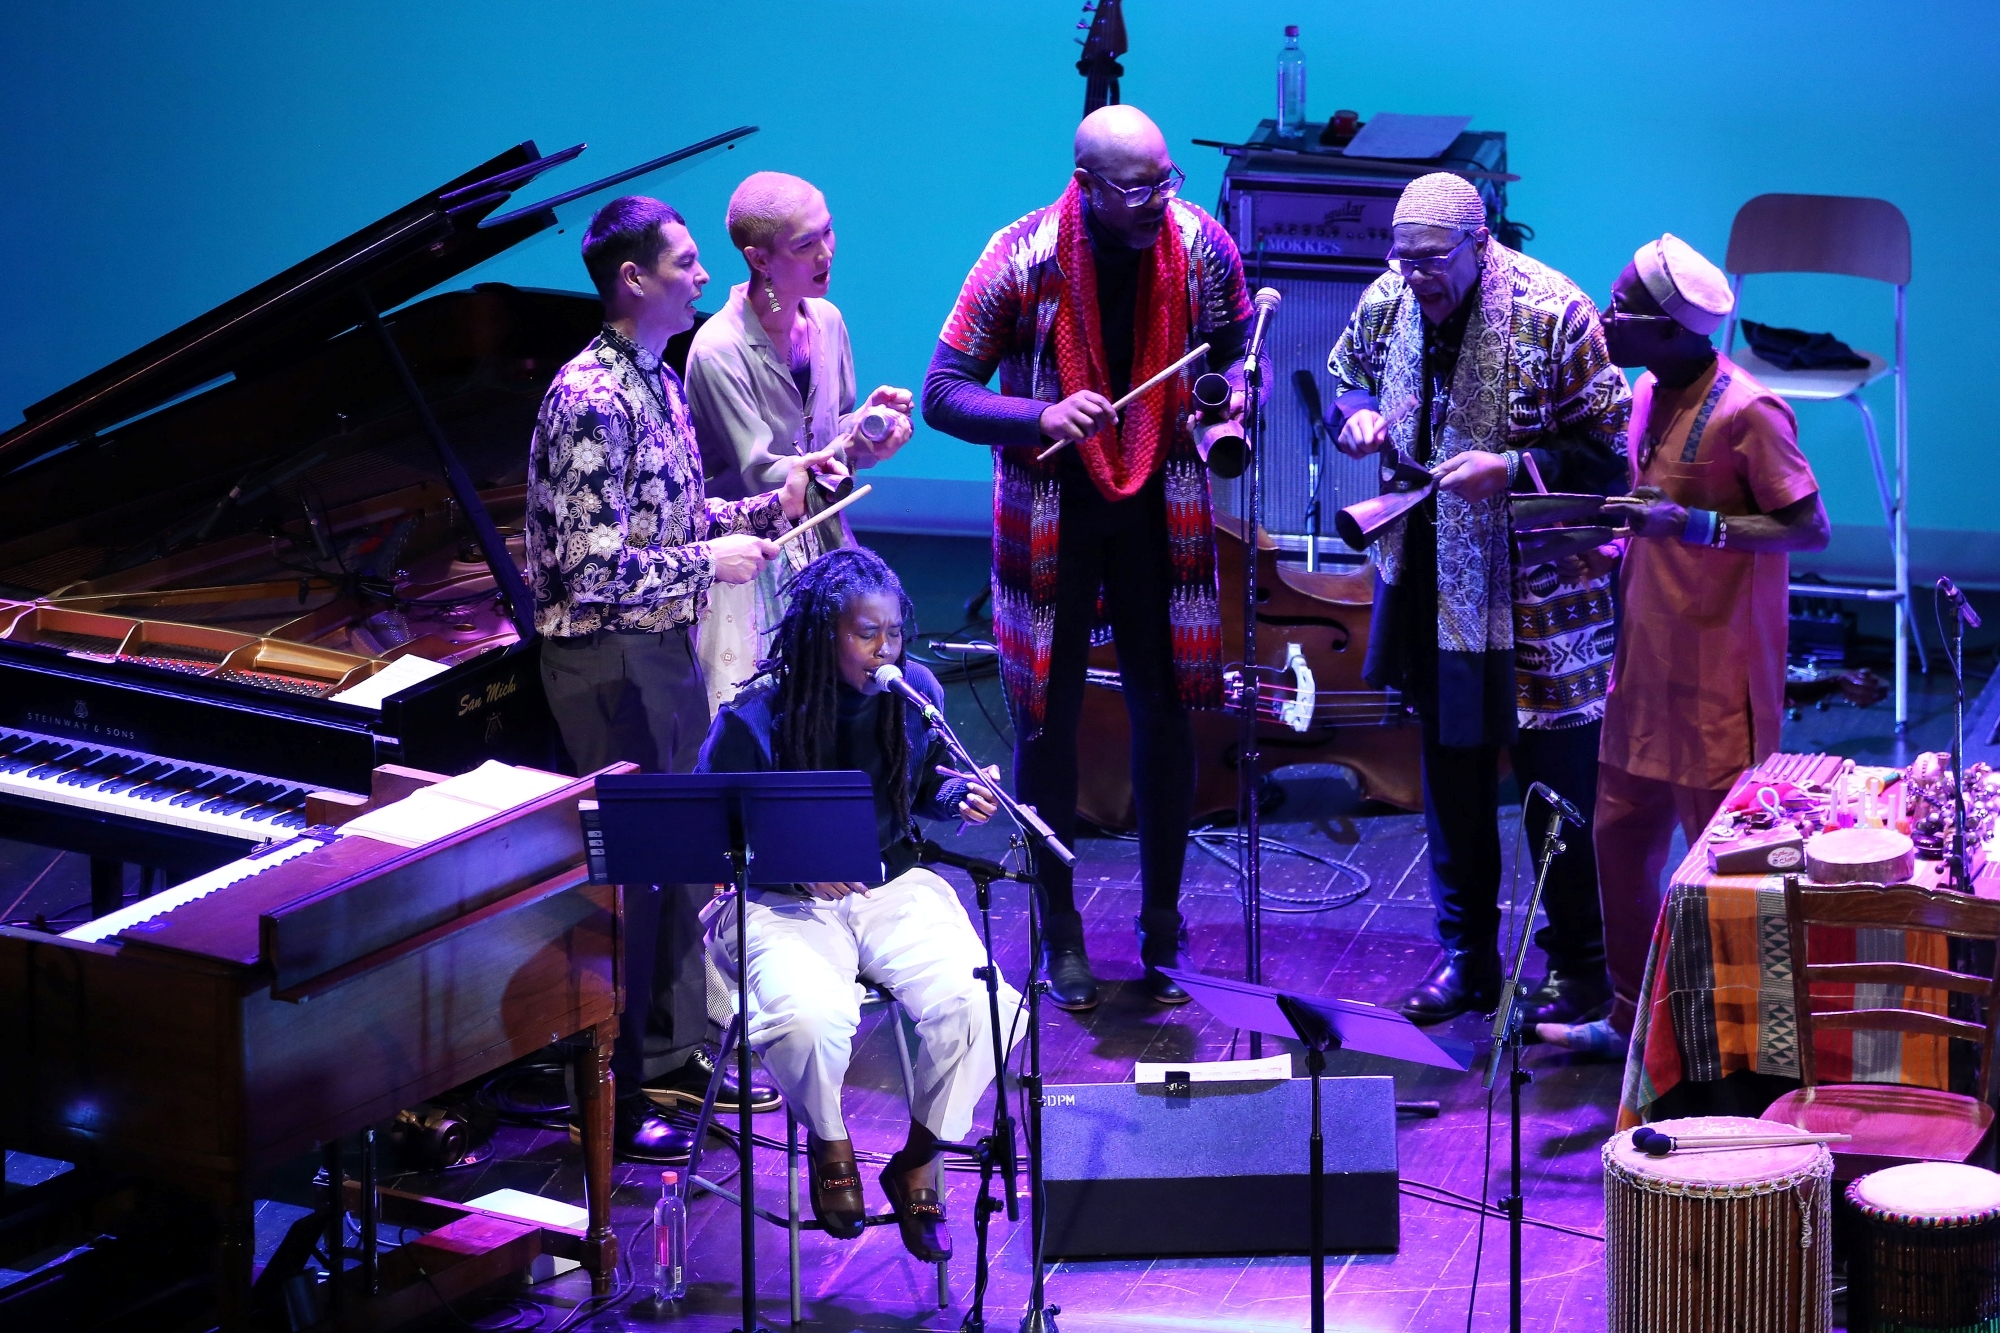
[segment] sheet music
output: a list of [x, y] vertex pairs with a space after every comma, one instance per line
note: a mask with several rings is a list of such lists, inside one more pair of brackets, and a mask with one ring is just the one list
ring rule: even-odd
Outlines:
[[418, 790], [403, 799], [364, 814], [340, 827], [342, 835], [361, 834], [405, 848], [414, 848], [465, 829], [497, 813], [522, 805], [567, 785], [571, 778], [490, 760], [470, 772]]
[[1445, 152], [1471, 121], [1471, 116], [1406, 115], [1381, 111], [1368, 121], [1343, 150], [1344, 156], [1407, 160], [1433, 160]]
[[345, 690], [330, 696], [331, 701], [379, 710], [387, 696], [448, 670], [443, 664], [412, 655], [407, 655], [390, 663], [380, 671]]

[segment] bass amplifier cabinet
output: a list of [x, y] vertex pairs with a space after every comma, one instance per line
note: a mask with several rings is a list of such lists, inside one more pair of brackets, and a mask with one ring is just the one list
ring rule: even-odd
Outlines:
[[[1284, 548], [1299, 549], [1307, 531], [1309, 459], [1313, 445], [1311, 417], [1292, 378], [1296, 369], [1308, 369], [1318, 385], [1322, 403], [1330, 409], [1334, 394], [1326, 360], [1367, 287], [1385, 270], [1395, 203], [1407, 182], [1437, 169], [1460, 172], [1478, 188], [1487, 207], [1489, 229], [1504, 243], [1518, 247], [1520, 232], [1506, 218], [1506, 134], [1499, 132], [1462, 132], [1442, 157], [1426, 163], [1352, 158], [1318, 144], [1321, 126], [1308, 124], [1303, 148], [1279, 148], [1273, 141], [1273, 122], [1264, 121], [1248, 143], [1223, 147], [1229, 158], [1216, 214], [1241, 250], [1250, 287], [1275, 286], [1285, 301], [1269, 333], [1263, 504], [1264, 526]], [[1342, 507], [1380, 493], [1376, 460], [1345, 458], [1328, 439], [1323, 443], [1320, 524], [1323, 552], [1357, 559], [1333, 533], [1333, 515]], [[1218, 506], [1238, 516], [1244, 511], [1243, 481], [1216, 484]]]
[[[1168, 1095], [1167, 1085], [1091, 1084], [1045, 1087], [1042, 1123], [1047, 1219], [1046, 1254], [1053, 1259], [1307, 1253], [1309, 1246], [1309, 1079], [1280, 1081], [1178, 1084], [1187, 1095]], [[1325, 1235], [1328, 1252], [1395, 1252], [1400, 1241], [1394, 1080], [1380, 1076], [1322, 1079], [1322, 1129], [1325, 1141]]]

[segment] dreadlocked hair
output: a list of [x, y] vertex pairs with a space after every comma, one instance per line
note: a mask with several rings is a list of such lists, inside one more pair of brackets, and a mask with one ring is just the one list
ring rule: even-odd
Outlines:
[[[900, 608], [905, 642], [917, 632], [914, 608], [895, 573], [876, 553], [864, 547], [844, 546], [825, 553], [796, 573], [786, 587], [788, 606], [776, 630], [771, 656], [757, 663], [759, 673], [775, 685], [771, 708], [774, 720], [773, 759], [779, 770], [825, 770], [835, 764], [838, 685], [838, 629], [840, 617], [854, 597], [879, 593], [893, 598]], [[894, 698], [878, 710], [877, 741], [887, 765], [887, 784], [899, 828], [910, 824], [909, 765], [905, 708]]]

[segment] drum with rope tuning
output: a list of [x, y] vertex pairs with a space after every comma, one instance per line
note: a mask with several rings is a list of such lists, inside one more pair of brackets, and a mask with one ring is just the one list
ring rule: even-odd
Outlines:
[[1858, 1333], [2000, 1333], [2000, 1174], [1962, 1163], [1920, 1162], [1884, 1169], [1850, 1182], [1846, 1195], [1854, 1213], [1849, 1246], [1848, 1330]]
[[[1611, 1138], [1603, 1147], [1609, 1333], [1827, 1333], [1831, 1326], [1831, 1205], [1833, 1160], [1825, 1145], [1684, 1149], [1653, 1158], [1636, 1147], [1628, 1130]], [[1720, 1116], [1661, 1120], [1650, 1128], [1674, 1136], [1769, 1135], [1785, 1128], [1757, 1119]]]

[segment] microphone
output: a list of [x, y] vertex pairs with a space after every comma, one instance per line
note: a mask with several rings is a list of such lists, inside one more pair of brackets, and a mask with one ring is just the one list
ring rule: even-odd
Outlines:
[[1254, 381], [1261, 380], [1263, 350], [1269, 326], [1282, 301], [1282, 295], [1277, 289], [1267, 286], [1258, 290], [1253, 299], [1255, 317], [1247, 346], [1245, 368], [1247, 377]]
[[1293, 380], [1300, 399], [1308, 415], [1312, 430], [1316, 431], [1327, 428], [1328, 424], [1317, 382], [1310, 369], [1299, 368], [1294, 371]]
[[1965, 595], [1949, 577], [1941, 576], [1936, 582], [1936, 590], [1950, 602], [1963, 624], [1967, 627], [1977, 629], [1981, 627], [1981, 618], [1971, 607]]
[[1536, 782], [1528, 789], [1531, 795], [1538, 794], [1570, 825], [1580, 829], [1587, 826], [1587, 821], [1574, 805], [1544, 783]]
[[919, 710], [927, 721], [934, 724], [942, 724], [944, 720], [942, 713], [925, 695], [910, 684], [901, 669], [892, 664], [884, 664], [875, 671], [874, 679], [881, 688], [895, 694]]

